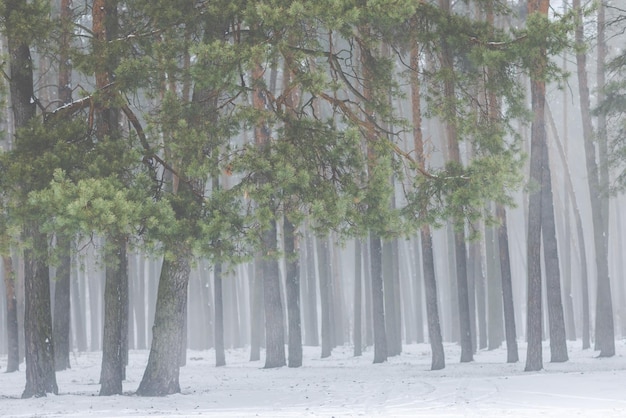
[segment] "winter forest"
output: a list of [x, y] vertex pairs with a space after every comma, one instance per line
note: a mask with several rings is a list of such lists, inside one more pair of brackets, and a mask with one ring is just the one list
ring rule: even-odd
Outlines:
[[229, 350], [240, 349], [265, 369], [306, 367], [306, 352], [324, 360], [348, 349], [351, 357], [373, 352], [373, 363], [386, 363], [410, 344], [427, 344], [431, 371], [473, 361], [477, 353], [503, 348], [502, 362], [531, 373], [544, 369], [544, 363], [568, 362], [571, 351], [587, 350], [600, 360], [616, 356], [616, 344], [626, 337], [626, 282], [624, 260], [626, 157], [626, 1], [407, 0], [204, 0], [1, 0], [0, 5], [2, 80], [0, 91], [0, 251], [2, 259], [0, 294], [0, 356], [4, 372], [24, 371], [22, 399], [63, 392], [57, 380], [78, 353], [100, 352], [99, 395], [122, 395], [130, 352], [149, 352], [133, 394], [139, 397], [179, 394], [189, 350], [211, 350], [213, 366], [227, 366]]

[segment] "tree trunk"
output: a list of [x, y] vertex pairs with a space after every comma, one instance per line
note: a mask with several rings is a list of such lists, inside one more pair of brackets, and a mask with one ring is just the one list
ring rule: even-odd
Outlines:
[[111, 246], [112, 254], [107, 254], [106, 275], [104, 300], [105, 312], [105, 319], [103, 335], [102, 362], [100, 381], [101, 385], [99, 396], [119, 395], [123, 393], [122, 382], [125, 376], [127, 330], [128, 304], [128, 277], [127, 240], [125, 236], [116, 238], [110, 237], [107, 245]]
[[[57, 245], [61, 252], [61, 261], [56, 273], [55, 299], [53, 321], [53, 330], [55, 341], [55, 367], [57, 371], [70, 368], [70, 337], [71, 309], [70, 286], [71, 262], [71, 238], [57, 236]], [[71, 78], [72, 68], [69, 53], [71, 34], [71, 0], [61, 0], [60, 9], [60, 16], [62, 27], [59, 56], [58, 91], [58, 97], [60, 105], [71, 103], [72, 99]]]
[[6, 299], [7, 315], [6, 319], [7, 325], [7, 360], [6, 373], [14, 372], [19, 370], [20, 357], [19, 348], [19, 337], [18, 316], [17, 301], [15, 283], [15, 274], [12, 263], [12, 258], [6, 255], [2, 257]]
[[225, 355], [224, 332], [224, 318], [223, 297], [222, 274], [222, 266], [219, 262], [214, 265], [214, 338], [216, 361], [216, 367], [225, 366], [226, 364]]
[[395, 356], [401, 354], [401, 338], [398, 334], [398, 327], [395, 309], [401, 303], [396, 298], [396, 287], [394, 266], [395, 262], [393, 243], [392, 241], [384, 241], [382, 245], [382, 256], [385, 308], [385, 326], [387, 338], [387, 352], [388, 356]]
[[387, 351], [387, 340], [385, 324], [385, 316], [382, 269], [382, 246], [380, 237], [376, 235], [373, 231], [370, 231], [370, 262], [372, 289], [372, 307], [374, 338], [374, 363], [381, 363], [387, 361], [388, 354]]
[[306, 297], [304, 321], [305, 329], [305, 345], [310, 346], [319, 346], [319, 336], [317, 316], [317, 291], [315, 261], [314, 241], [313, 236], [308, 229], [305, 234], [306, 256]]
[[502, 294], [502, 282], [500, 260], [500, 256], [498, 244], [498, 237], [494, 228], [490, 226], [486, 226], [485, 231], [485, 244], [487, 264], [487, 289], [488, 311], [488, 350], [494, 350], [501, 346], [503, 339], [503, 317]]
[[280, 274], [278, 262], [274, 257], [277, 252], [277, 232], [275, 220], [271, 220], [269, 229], [263, 232], [263, 246], [264, 250], [262, 266], [263, 288], [264, 300], [266, 343], [266, 355], [265, 368], [275, 368], [284, 366], [286, 363], [285, 355], [284, 318], [283, 305], [281, 297], [280, 284]]
[[566, 191], [572, 204], [572, 208], [575, 216], [575, 221], [579, 245], [579, 257], [581, 265], [581, 288], [582, 310], [582, 319], [583, 323], [582, 330], [582, 341], [583, 349], [590, 348], [590, 331], [588, 279], [588, 273], [586, 255], [586, 248], [582, 220], [571, 178], [569, 166], [565, 152], [559, 139], [557, 130], [552, 117], [549, 106], [548, 105], [547, 109], [552, 130], [554, 135], [555, 141], [564, 169], [564, 176], [566, 187]]
[[[58, 393], [54, 365], [54, 355], [52, 325], [50, 306], [50, 287], [47, 260], [48, 253], [47, 236], [40, 232], [38, 220], [30, 220], [25, 223], [23, 230], [23, 239], [32, 241], [33, 247], [24, 251], [25, 276], [25, 310], [24, 319], [26, 374], [26, 387], [21, 397], [44, 396], [48, 393]], [[6, 33], [9, 59], [10, 77], [9, 85], [15, 132], [26, 126], [29, 121], [35, 117], [36, 107], [33, 92], [33, 70], [30, 52], [30, 46], [19, 38], [12, 27]], [[5, 22], [14, 19], [16, 15], [21, 19], [27, 19], [22, 8], [26, 3], [15, 0], [4, 2]], [[33, 185], [26, 185], [25, 192]]]
[[[589, 91], [586, 67], [586, 54], [581, 46], [576, 56], [579, 91], [582, 124], [585, 149], [587, 174], [591, 203], [594, 237], [594, 246], [596, 257], [597, 285], [596, 316], [596, 349], [600, 351], [600, 357], [609, 357], [615, 354], [614, 330], [612, 301], [608, 262], [608, 250], [607, 246], [608, 230], [608, 213], [604, 209], [604, 205], [602, 194], [608, 192], [604, 187], [604, 179], [601, 175], [602, 167], [598, 168], [591, 117]], [[572, 5], [578, 14], [578, 19], [575, 33], [577, 45], [582, 46], [584, 43], [584, 33], [580, 1], [576, 0]], [[598, 35], [598, 45], [600, 50], [604, 42], [603, 35], [603, 5], [600, 4], [598, 12], [598, 27], [601, 31]], [[601, 51], [598, 59], [603, 59]], [[599, 91], [603, 86], [599, 84]]]
[[252, 289], [250, 301], [251, 305], [251, 344], [250, 361], [256, 361], [260, 360], [260, 350], [264, 336], [263, 332], [264, 328], [264, 312], [263, 308], [264, 304], [263, 289], [263, 265], [262, 254], [257, 254], [254, 261], [254, 274], [250, 276], [252, 281], [251, 285]]
[[[421, 241], [415, 236], [412, 241], [413, 245], [411, 249], [407, 248], [408, 258], [413, 260], [413, 275], [412, 279], [414, 284], [414, 304], [412, 305], [416, 312], [415, 328], [416, 334], [416, 343], [422, 343], [425, 341], [424, 334], [424, 302], [425, 300], [423, 294], [423, 275], [422, 271], [423, 262], [420, 249], [419, 251], [417, 246], [421, 246]], [[415, 256], [411, 258], [410, 254], [415, 254]]]
[[185, 307], [187, 300], [187, 289], [190, 272], [191, 249], [184, 243], [174, 243], [170, 248], [175, 249], [175, 253], [164, 258], [159, 282], [153, 329], [152, 343], [147, 366], [137, 392], [138, 396], [162, 396], [180, 392], [179, 377], [180, 364], [179, 360], [184, 333], [183, 328], [185, 324], [184, 315], [186, 311]]
[[71, 316], [70, 285], [71, 263], [71, 239], [65, 236], [57, 235], [57, 248], [59, 248], [61, 260], [59, 265], [56, 270], [56, 274], [54, 294], [54, 303], [53, 330], [55, 346], [55, 370], [59, 371], [70, 368], [70, 330]]
[[[421, 255], [423, 271], [425, 299], [426, 303], [427, 325], [432, 354], [431, 370], [439, 370], [445, 368], [445, 357], [443, 347], [441, 329], [439, 317], [437, 289], [433, 251], [432, 237], [429, 225], [423, 225], [420, 230], [421, 246]], [[421, 98], [419, 74], [419, 46], [415, 43], [411, 49], [411, 89], [413, 132], [414, 146], [418, 165], [421, 170], [426, 170], [426, 159], [424, 151], [423, 137], [421, 127], [422, 123], [421, 110]], [[426, 218], [427, 212], [419, 214]]]
[[24, 250], [25, 276], [25, 309], [24, 322], [26, 366], [26, 386], [21, 398], [39, 397], [51, 393], [58, 394], [54, 363], [54, 351], [50, 299], [50, 287], [49, 268], [45, 261], [48, 253], [47, 236], [40, 231], [38, 223], [31, 221], [24, 226], [24, 236], [32, 239], [33, 248]]
[[[471, 318], [469, 306], [469, 291], [467, 277], [467, 261], [465, 237], [465, 232], [455, 228], [454, 237], [454, 250], [456, 262], [457, 290], [459, 317], [459, 325], [461, 349], [461, 362], [468, 362], [473, 361], [471, 326], [470, 322]], [[456, 123], [455, 94], [453, 58], [450, 48], [446, 40], [442, 39], [441, 57], [443, 69], [448, 70], [448, 75], [444, 80], [444, 95], [448, 103], [449, 119], [445, 122], [449, 157], [451, 161], [457, 164], [461, 164], [460, 152], [459, 148]], [[450, 0], [439, 0], [440, 6], [446, 13], [451, 13]]]
[[84, 290], [86, 286], [83, 282], [81, 285], [81, 279], [82, 275], [80, 274], [81, 266], [79, 265], [73, 267], [74, 273], [72, 278], [71, 276], [71, 288], [70, 295], [72, 295], [72, 302], [71, 304], [73, 320], [71, 329], [73, 332], [76, 340], [77, 350], [80, 352], [84, 352], [88, 350], [87, 334], [87, 330], [83, 307], [83, 300], [86, 300]]
[[542, 218], [541, 223], [544, 248], [544, 259], [546, 271], [546, 279], [550, 337], [551, 362], [563, 362], [568, 360], [562, 301], [561, 297], [560, 272], [553, 203], [550, 168], [548, 154], [547, 142], [543, 148], [542, 181]]
[[500, 264], [502, 284], [502, 292], [505, 330], [507, 349], [507, 363], [514, 363], [519, 361], [518, 348], [517, 344], [512, 283], [507, 223], [506, 210], [502, 204], [496, 204], [496, 215], [500, 223], [498, 229], [498, 241]]
[[302, 341], [301, 324], [300, 301], [300, 269], [298, 249], [295, 228], [287, 216], [284, 216], [284, 246], [286, 265], [286, 288], [287, 302], [288, 324], [288, 367], [298, 367], [302, 366]]
[[354, 300], [354, 327], [353, 331], [354, 349], [354, 356], [357, 357], [362, 355], [362, 347], [363, 343], [362, 338], [362, 258], [361, 243], [360, 239], [355, 239], [355, 271]]
[[319, 284], [321, 315], [321, 358], [325, 358], [330, 357], [334, 345], [333, 340], [334, 335], [333, 326], [334, 324], [331, 311], [332, 297], [330, 259], [330, 254], [328, 238], [317, 238], [317, 247], [319, 274]]
[[[528, 213], [527, 258], [528, 289], [527, 296], [527, 334], [528, 344], [525, 371], [534, 371], [543, 369], [542, 350], [542, 327], [541, 323], [542, 311], [541, 255], [542, 204], [543, 184], [543, 156], [546, 145], [545, 114], [545, 82], [543, 78], [547, 59], [545, 47], [538, 52], [531, 76], [531, 97], [533, 113], [533, 119], [531, 131], [530, 181], [536, 189], [529, 194]], [[528, 0], [528, 13], [540, 13], [547, 17], [549, 6], [549, 0]]]

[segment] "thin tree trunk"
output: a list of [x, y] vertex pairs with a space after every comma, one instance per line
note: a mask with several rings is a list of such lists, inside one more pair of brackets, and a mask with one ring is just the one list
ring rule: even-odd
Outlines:
[[286, 263], [286, 288], [287, 300], [288, 322], [288, 367], [300, 367], [302, 364], [302, 341], [301, 324], [300, 301], [300, 268], [296, 238], [295, 226], [290, 221], [287, 216], [284, 216], [284, 247]]
[[[423, 225], [420, 230], [420, 244], [424, 283], [424, 289], [426, 304], [427, 324], [429, 339], [431, 347], [431, 370], [439, 370], [445, 368], [445, 356], [443, 348], [441, 329], [439, 317], [437, 288], [431, 231], [429, 225]], [[422, 133], [421, 100], [419, 73], [419, 46], [415, 43], [411, 50], [411, 93], [414, 146], [419, 169], [426, 170], [426, 160]], [[419, 214], [426, 218], [427, 212]]]
[[10, 256], [5, 255], [2, 257], [3, 263], [3, 268], [5, 288], [7, 313], [6, 319], [7, 325], [7, 360], [6, 373], [11, 373], [19, 370], [20, 357], [19, 350], [19, 337], [18, 316], [17, 301], [15, 283], [15, 273], [13, 269], [12, 260]]
[[355, 271], [354, 300], [354, 326], [353, 330], [354, 350], [354, 356], [357, 357], [362, 355], [362, 277], [362, 258], [361, 243], [360, 239], [355, 239]]
[[331, 310], [332, 299], [330, 263], [330, 254], [328, 238], [317, 238], [317, 247], [319, 274], [319, 284], [321, 315], [321, 358], [328, 358], [332, 353], [334, 332], [333, 331], [333, 324]]
[[317, 292], [314, 241], [311, 233], [308, 229], [305, 234], [306, 256], [306, 282], [307, 290], [306, 294], [305, 325], [305, 344], [309, 346], [319, 346], [319, 336], [317, 316]]
[[[57, 371], [70, 368], [70, 325], [71, 309], [70, 286], [71, 260], [71, 238], [57, 236], [57, 245], [60, 250], [61, 261], [56, 273], [55, 299], [53, 321], [53, 331], [55, 339], [55, 367]], [[71, 103], [71, 76], [72, 68], [69, 53], [71, 34], [71, 18], [72, 8], [71, 0], [61, 0], [60, 8], [61, 30], [61, 36], [59, 57], [58, 90], [58, 97], [60, 105]]]
[[[545, 82], [543, 78], [547, 59], [545, 47], [538, 52], [531, 78], [531, 92], [532, 108], [534, 113], [531, 132], [530, 180], [537, 189], [529, 193], [528, 214], [527, 259], [528, 289], [527, 296], [527, 335], [528, 343], [525, 371], [535, 371], [543, 368], [542, 349], [542, 309], [541, 248], [542, 210], [543, 168], [543, 156], [546, 145], [545, 116]], [[549, 6], [549, 0], [528, 0], [528, 13], [540, 13], [547, 17]]]
[[226, 365], [224, 339], [224, 317], [222, 275], [222, 266], [219, 262], [214, 265], [214, 338], [216, 361], [215, 360], [216, 367], [218, 367]]
[[56, 270], [56, 274], [54, 294], [54, 299], [53, 332], [55, 340], [55, 370], [59, 371], [70, 368], [70, 329], [71, 317], [70, 284], [71, 262], [71, 239], [65, 236], [57, 235], [57, 246], [60, 252], [61, 261]]
[[393, 245], [393, 241], [384, 241], [382, 245], [382, 260], [384, 297], [385, 303], [385, 327], [387, 334], [387, 352], [388, 356], [395, 356], [401, 354], [401, 338], [398, 334], [398, 328], [397, 319], [395, 311], [396, 307], [400, 303], [396, 298], [396, 289], [394, 265], [395, 261]]
[[[609, 357], [615, 355], [614, 324], [610, 280], [608, 266], [608, 229], [608, 214], [605, 209], [602, 194], [608, 192], [602, 187], [606, 185], [602, 173], [602, 167], [598, 168], [593, 130], [591, 120], [589, 91], [586, 67], [586, 55], [582, 46], [576, 56], [581, 115], [585, 148], [588, 185], [590, 193], [594, 236], [594, 246], [596, 257], [597, 281], [596, 320], [596, 350], [600, 350], [600, 357]], [[575, 0], [573, 6], [578, 14], [578, 19], [575, 33], [577, 45], [584, 45], [584, 33], [580, 0]], [[604, 31], [603, 24], [604, 7], [601, 2], [598, 12], [598, 27], [601, 31], [598, 40], [599, 50], [604, 42], [603, 35]], [[603, 59], [602, 52], [599, 52], [599, 59]], [[598, 85], [600, 90], [604, 86]]]
[[[467, 261], [465, 237], [464, 230], [455, 229], [454, 234], [454, 249], [456, 262], [457, 290], [459, 317], [459, 325], [461, 348], [461, 362], [468, 362], [473, 361], [473, 356], [469, 301], [469, 292], [467, 276]], [[460, 152], [459, 148], [455, 118], [456, 114], [454, 107], [455, 95], [453, 59], [451, 51], [446, 39], [442, 39], [442, 67], [449, 73], [444, 82], [444, 95], [450, 107], [448, 110], [450, 118], [445, 122], [449, 159], [456, 164], [461, 164]], [[450, 0], [439, 0], [440, 6], [446, 13], [451, 13]]]
[[251, 281], [252, 293], [250, 302], [251, 304], [251, 336], [250, 361], [256, 361], [260, 360], [260, 352], [261, 342], [264, 336], [263, 332], [264, 326], [264, 313], [263, 308], [264, 304], [263, 291], [263, 271], [262, 264], [263, 262], [261, 254], [257, 254], [254, 261], [254, 274], [250, 275]]
[[385, 316], [382, 269], [382, 246], [380, 237], [376, 235], [373, 231], [370, 231], [370, 262], [372, 289], [372, 306], [374, 337], [374, 363], [381, 363], [387, 361], [388, 354], [387, 351], [387, 340], [385, 324]]
[[551, 127], [555, 140], [556, 145], [563, 165], [565, 174], [564, 176], [566, 184], [566, 191], [572, 203], [572, 208], [574, 213], [579, 245], [579, 257], [581, 265], [581, 283], [582, 315], [583, 326], [582, 327], [582, 339], [583, 349], [590, 348], [590, 311], [589, 307], [588, 274], [586, 255], [586, 248], [582, 220], [572, 182], [568, 161], [562, 145], [559, 139], [557, 130], [553, 120], [549, 106], [548, 105], [547, 110]]
[[498, 229], [498, 240], [500, 264], [502, 284], [502, 290], [505, 330], [507, 349], [507, 363], [514, 363], [519, 361], [515, 322], [514, 305], [510, 259], [508, 233], [506, 211], [502, 204], [496, 204], [496, 215], [500, 223]]
[[546, 278], [547, 296], [549, 320], [550, 340], [551, 362], [563, 362], [568, 360], [562, 300], [560, 271], [553, 202], [550, 167], [547, 142], [543, 146], [542, 183], [542, 215], [541, 224], [544, 249], [544, 260], [546, 271]]

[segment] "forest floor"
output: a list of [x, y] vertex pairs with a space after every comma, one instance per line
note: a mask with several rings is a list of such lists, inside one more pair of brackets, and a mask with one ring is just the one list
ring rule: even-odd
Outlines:
[[[249, 350], [228, 350], [226, 367], [214, 368], [214, 351], [189, 351], [187, 365], [181, 369], [180, 382], [183, 393], [160, 398], [141, 398], [133, 395], [141, 379], [148, 355], [148, 351], [131, 351], [124, 390], [129, 394], [121, 396], [98, 397], [101, 352], [76, 353], [71, 356], [72, 369], [57, 373], [59, 395], [25, 400], [19, 399], [25, 383], [24, 364], [20, 372], [0, 375], [0, 417], [163, 417], [170, 416], [255, 417], [431, 416], [442, 417], [626, 417], [626, 339], [617, 343], [617, 355], [612, 358], [596, 358], [597, 353], [591, 350], [582, 351], [580, 342], [569, 342], [570, 362], [550, 364], [548, 344], [544, 343], [544, 371], [524, 373], [525, 347], [520, 345], [520, 363], [506, 364], [506, 348], [489, 351], [479, 351], [472, 363], [459, 364], [460, 348], [454, 344], [446, 344], [446, 369], [439, 371], [429, 371], [430, 359], [429, 345], [423, 344], [406, 345], [402, 354], [382, 364], [372, 364], [373, 354], [371, 350], [354, 359], [351, 346], [335, 348], [332, 358], [319, 359], [320, 349], [316, 347], [305, 347], [303, 368], [263, 369], [263, 361], [248, 362]], [[4, 368], [6, 357], [0, 357], [0, 364]]]

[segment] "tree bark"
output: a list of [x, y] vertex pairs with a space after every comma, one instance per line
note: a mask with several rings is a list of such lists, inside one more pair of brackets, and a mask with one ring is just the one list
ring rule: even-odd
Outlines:
[[320, 303], [321, 313], [321, 358], [326, 358], [331, 356], [334, 345], [334, 333], [333, 329], [334, 323], [332, 319], [331, 307], [332, 303], [332, 297], [330, 259], [330, 252], [328, 238], [322, 238], [318, 237], [317, 241], [318, 257]]
[[370, 236], [369, 240], [370, 248], [370, 262], [372, 289], [372, 307], [374, 338], [374, 363], [381, 363], [387, 361], [388, 354], [387, 349], [387, 338], [385, 324], [385, 316], [382, 269], [382, 245], [380, 237], [376, 235], [373, 231], [370, 231]]
[[360, 239], [355, 239], [355, 273], [354, 278], [355, 282], [354, 289], [354, 327], [353, 331], [354, 349], [354, 356], [357, 357], [362, 355], [363, 342], [362, 335], [362, 258], [361, 243]]
[[319, 346], [319, 336], [317, 314], [317, 282], [316, 278], [314, 240], [311, 232], [308, 229], [305, 234], [306, 258], [306, 305], [304, 318], [305, 332], [305, 344], [309, 346]]
[[[545, 82], [543, 78], [547, 59], [545, 47], [539, 53], [531, 75], [531, 97], [533, 113], [533, 119], [531, 129], [530, 179], [532, 186], [536, 188], [529, 194], [528, 213], [527, 258], [528, 289], [527, 296], [527, 334], [528, 344], [525, 371], [534, 371], [543, 369], [542, 348], [542, 326], [541, 321], [542, 313], [542, 294], [541, 263], [540, 250], [541, 252], [542, 204], [543, 186], [542, 182], [543, 156], [546, 145], [545, 116]], [[549, 6], [549, 0], [528, 0], [528, 13], [540, 13], [547, 17]]]
[[564, 177], [566, 186], [566, 191], [572, 204], [572, 208], [574, 213], [579, 247], [579, 257], [581, 265], [581, 282], [582, 327], [582, 349], [590, 348], [590, 311], [589, 307], [588, 274], [586, 255], [586, 247], [582, 221], [573, 185], [571, 178], [569, 166], [565, 152], [559, 139], [557, 130], [550, 112], [549, 106], [547, 109], [552, 130], [554, 135], [555, 141], [564, 169], [565, 173]]
[[11, 373], [19, 370], [20, 357], [19, 348], [19, 337], [18, 316], [17, 301], [15, 283], [15, 274], [12, 263], [12, 258], [6, 255], [2, 257], [5, 288], [7, 312], [6, 320], [7, 324], [7, 360], [6, 373]]
[[219, 262], [214, 265], [214, 336], [215, 352], [216, 358], [215, 363], [216, 367], [226, 366], [225, 354], [224, 333], [224, 314], [223, 299], [222, 266]]
[[70, 288], [71, 260], [71, 239], [61, 235], [57, 235], [57, 248], [59, 248], [61, 261], [56, 270], [56, 275], [54, 293], [54, 301], [53, 330], [55, 345], [55, 370], [59, 371], [70, 368], [70, 335], [71, 311]]
[[54, 351], [50, 299], [50, 286], [49, 269], [46, 260], [48, 253], [47, 236], [41, 232], [37, 221], [29, 221], [24, 228], [24, 236], [32, 239], [33, 249], [24, 249], [25, 277], [25, 312], [24, 319], [26, 370], [26, 386], [21, 398], [39, 397], [44, 396], [48, 393], [58, 394], [54, 363]]
[[561, 290], [560, 281], [560, 272], [553, 203], [550, 168], [547, 141], [543, 148], [542, 179], [542, 215], [541, 224], [544, 249], [544, 260], [546, 271], [546, 283], [549, 321], [551, 362], [563, 362], [568, 360]]
[[[473, 351], [470, 318], [468, 277], [467, 272], [467, 259], [465, 237], [465, 231], [454, 228], [454, 248], [456, 263], [455, 267], [457, 279], [457, 294], [459, 314], [459, 325], [461, 349], [461, 362], [468, 362], [473, 361]], [[448, 111], [449, 119], [445, 122], [449, 159], [456, 164], [461, 164], [456, 123], [454, 119], [456, 115], [455, 104], [456, 96], [453, 76], [454, 72], [452, 53], [446, 40], [442, 39], [441, 57], [442, 63], [442, 68], [448, 71], [448, 75], [444, 80], [444, 94], [449, 107]], [[445, 12], [451, 13], [450, 0], [439, 0], [440, 6]]]
[[298, 249], [295, 226], [290, 221], [287, 216], [284, 216], [283, 230], [284, 234], [284, 246], [286, 265], [286, 289], [287, 303], [288, 325], [288, 367], [298, 367], [302, 366], [302, 340], [301, 323], [300, 300], [300, 269]]
[[[585, 148], [587, 174], [591, 203], [594, 237], [594, 245], [596, 260], [597, 284], [596, 315], [596, 350], [600, 350], [600, 357], [609, 357], [615, 355], [614, 328], [614, 323], [608, 261], [608, 212], [604, 208], [605, 204], [602, 194], [607, 193], [605, 181], [601, 173], [603, 168], [598, 166], [591, 117], [588, 81], [586, 66], [586, 55], [583, 48], [584, 42], [584, 33], [580, 0], [575, 0], [573, 6], [578, 14], [575, 36], [577, 45], [582, 46], [578, 50], [576, 57], [579, 91], [581, 115]], [[600, 30], [598, 42], [599, 49], [601, 49], [604, 42], [603, 35], [603, 6], [601, 1], [598, 12], [598, 26]], [[599, 60], [603, 54], [599, 52]], [[599, 91], [603, 86], [599, 84]]]
[[185, 307], [187, 300], [187, 290], [190, 272], [191, 249], [184, 243], [175, 243], [170, 246], [176, 251], [164, 258], [159, 282], [151, 348], [146, 369], [136, 394], [140, 396], [162, 396], [180, 392], [179, 377], [180, 364], [179, 359], [184, 332], [185, 321], [183, 316], [186, 311]]
[[260, 350], [264, 336], [263, 332], [264, 328], [264, 314], [263, 279], [262, 254], [257, 254], [254, 261], [254, 273], [251, 277], [251, 285], [252, 289], [251, 294], [251, 336], [250, 361], [256, 361], [260, 360]]
[[[47, 259], [48, 253], [47, 236], [41, 232], [38, 220], [27, 220], [23, 228], [23, 239], [32, 242], [32, 247], [24, 250], [25, 277], [25, 308], [24, 319], [26, 374], [26, 386], [21, 398], [44, 396], [48, 393], [58, 393], [54, 364], [54, 356], [52, 323], [50, 307], [50, 286]], [[33, 88], [33, 69], [29, 44], [19, 37], [14, 28], [7, 28], [6, 36], [8, 49], [10, 74], [9, 86], [15, 131], [18, 135], [17, 140], [20, 141], [19, 130], [25, 127], [37, 114]], [[23, 2], [15, 0], [4, 2], [5, 22], [17, 15], [26, 13], [22, 10]], [[25, 185], [25, 193], [34, 185]], [[27, 19], [26, 15], [20, 18]]]
[[519, 360], [514, 310], [514, 303], [511, 272], [506, 210], [502, 204], [496, 204], [496, 215], [500, 223], [498, 229], [498, 237], [499, 253], [502, 283], [502, 290], [504, 317], [505, 332], [507, 348], [507, 363], [514, 363]]
[[128, 277], [127, 240], [124, 235], [115, 239], [110, 237], [107, 246], [111, 245], [111, 253], [107, 255], [106, 273], [104, 302], [105, 310], [105, 319], [103, 335], [102, 362], [100, 381], [101, 385], [99, 396], [119, 395], [123, 393], [122, 382], [125, 376], [127, 330], [128, 302]]
[[281, 367], [286, 365], [285, 351], [284, 320], [283, 303], [281, 298], [280, 279], [280, 273], [278, 263], [275, 257], [277, 250], [277, 232], [275, 220], [271, 220], [269, 229], [263, 232], [263, 247], [266, 254], [263, 254], [262, 269], [265, 316], [266, 348], [266, 355], [265, 368], [274, 368]]
[[[439, 370], [445, 368], [445, 357], [443, 347], [438, 305], [438, 300], [432, 237], [429, 225], [423, 225], [420, 230], [421, 246], [420, 244], [423, 273], [428, 332], [431, 349], [431, 370]], [[421, 110], [421, 98], [419, 74], [419, 48], [416, 42], [411, 49], [411, 89], [413, 132], [414, 146], [418, 165], [421, 170], [426, 170], [426, 159], [424, 151], [423, 137], [421, 127], [422, 123]], [[427, 212], [419, 214], [426, 218]]]

